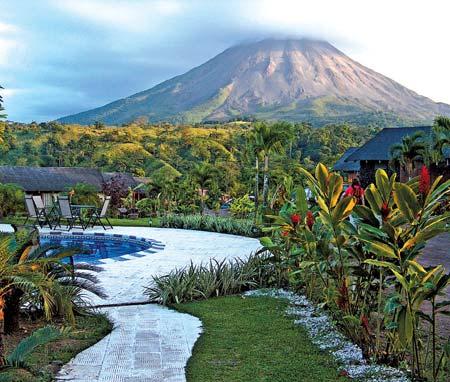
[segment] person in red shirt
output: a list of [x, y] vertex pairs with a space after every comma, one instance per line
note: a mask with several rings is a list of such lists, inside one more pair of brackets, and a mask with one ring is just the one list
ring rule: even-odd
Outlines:
[[357, 204], [362, 205], [364, 204], [364, 190], [361, 186], [359, 180], [355, 177], [352, 181], [352, 185], [345, 191], [344, 196], [352, 196], [356, 198], [357, 202]]

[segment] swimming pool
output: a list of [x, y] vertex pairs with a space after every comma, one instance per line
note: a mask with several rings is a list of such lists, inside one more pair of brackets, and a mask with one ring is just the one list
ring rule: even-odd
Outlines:
[[162, 249], [160, 244], [154, 240], [122, 235], [92, 234], [62, 234], [58, 232], [54, 234], [40, 235], [40, 239], [41, 245], [54, 245], [69, 248], [79, 248], [83, 250], [74, 256], [75, 262], [101, 263], [105, 259], [112, 259], [120, 261], [128, 260], [121, 257], [125, 255], [131, 255], [136, 257], [145, 256], [141, 252], [152, 253], [156, 252], [151, 248]]

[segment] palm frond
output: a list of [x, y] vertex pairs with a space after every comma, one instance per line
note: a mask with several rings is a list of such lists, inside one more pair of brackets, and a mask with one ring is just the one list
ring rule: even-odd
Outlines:
[[26, 365], [25, 360], [26, 356], [30, 354], [36, 347], [46, 344], [57, 339], [61, 337], [61, 332], [56, 328], [52, 326], [46, 326], [33, 332], [30, 336], [23, 339], [6, 358], [7, 364], [14, 367], [25, 367]]

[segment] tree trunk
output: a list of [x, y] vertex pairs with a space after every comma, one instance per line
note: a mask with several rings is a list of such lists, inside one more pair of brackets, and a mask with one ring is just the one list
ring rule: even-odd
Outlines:
[[255, 167], [255, 187], [254, 191], [255, 215], [255, 222], [257, 218], [258, 209], [259, 205], [259, 160], [257, 155], [256, 154]]
[[20, 300], [23, 294], [21, 290], [15, 288], [5, 295], [4, 300], [3, 312], [4, 316], [4, 334], [11, 334], [19, 330], [20, 316]]
[[263, 188], [263, 205], [265, 209], [267, 206], [268, 199], [269, 183], [269, 172], [268, 174], [269, 168], [269, 159], [268, 155], [264, 155], [264, 169]]

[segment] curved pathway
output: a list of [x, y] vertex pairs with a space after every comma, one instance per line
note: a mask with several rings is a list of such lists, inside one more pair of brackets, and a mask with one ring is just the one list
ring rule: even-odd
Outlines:
[[[60, 370], [56, 381], [89, 382], [181, 382], [186, 380], [184, 369], [194, 344], [201, 332], [201, 321], [195, 317], [152, 304], [111, 307], [99, 309], [110, 317], [114, 325], [113, 331], [96, 344], [80, 353]], [[133, 303], [138, 304], [144, 302], [143, 287], [149, 284], [152, 275], [165, 274], [174, 268], [186, 266], [191, 262], [198, 263], [214, 258], [218, 259], [244, 257], [259, 248], [259, 240], [237, 236], [196, 231], [140, 227], [116, 227], [105, 232], [101, 227], [86, 232], [104, 232], [108, 234], [121, 234], [149, 238], [161, 242], [155, 253], [142, 253], [138, 256], [123, 256], [127, 261], [108, 259], [104, 260], [103, 271], [98, 274], [101, 284], [109, 296], [105, 301], [93, 296], [92, 301], [97, 305]], [[0, 230], [9, 230], [10, 227], [0, 225]]]

